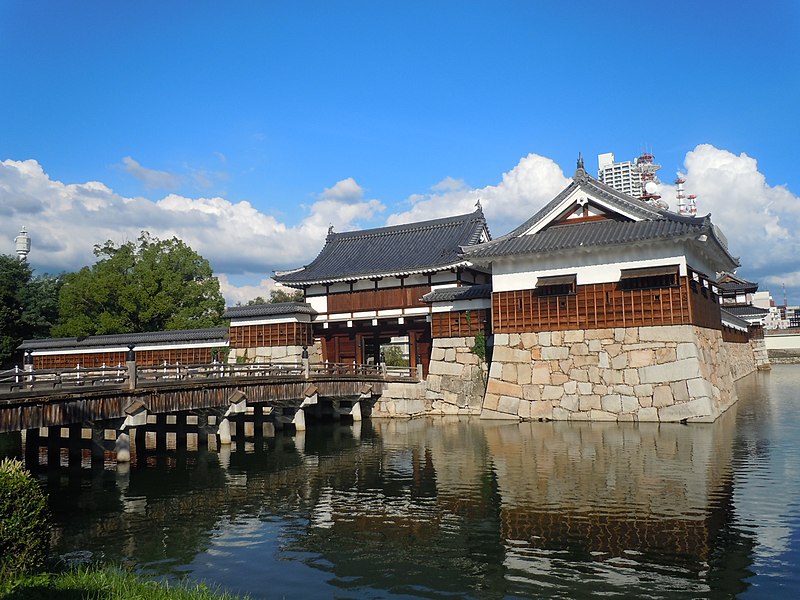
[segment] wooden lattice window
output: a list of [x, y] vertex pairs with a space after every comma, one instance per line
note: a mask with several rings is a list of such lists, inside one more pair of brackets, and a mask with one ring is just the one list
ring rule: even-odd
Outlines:
[[541, 297], [548, 297], [564, 295], [574, 295], [576, 292], [576, 274], [564, 275], [545, 277], [539, 277], [535, 287], [535, 295]]
[[633, 290], [660, 289], [674, 287], [679, 284], [679, 273], [677, 265], [621, 270], [620, 287], [624, 290]]

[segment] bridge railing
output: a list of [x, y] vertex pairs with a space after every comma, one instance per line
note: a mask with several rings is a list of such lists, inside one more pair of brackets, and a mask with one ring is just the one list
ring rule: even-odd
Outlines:
[[237, 377], [265, 377], [300, 376], [304, 374], [303, 365], [299, 363], [259, 363], [237, 364], [217, 363], [184, 365], [179, 363], [171, 364], [156, 365], [137, 367], [137, 380], [144, 381], [155, 381], [194, 379], [209, 379]]
[[128, 372], [125, 366], [105, 366], [88, 368], [77, 366], [73, 369], [38, 369], [34, 371], [27, 371], [18, 367], [12, 370], [0, 372], [0, 390], [11, 392], [24, 389], [51, 389], [86, 386], [114, 385], [115, 386], [123, 384], [128, 380]]

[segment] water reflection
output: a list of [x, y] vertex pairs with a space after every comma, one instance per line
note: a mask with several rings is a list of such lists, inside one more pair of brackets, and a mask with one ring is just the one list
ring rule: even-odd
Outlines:
[[59, 552], [88, 550], [105, 558], [124, 561], [151, 573], [211, 580], [257, 597], [582, 597], [601, 593], [632, 597], [726, 597], [775, 589], [779, 597], [795, 588], [798, 545], [797, 483], [786, 484], [800, 466], [795, 441], [800, 420], [795, 384], [800, 370], [777, 369], [772, 374], [753, 376], [740, 384], [740, 402], [713, 424], [684, 426], [673, 424], [528, 423], [514, 424], [449, 419], [363, 422], [356, 428], [329, 425], [310, 428], [301, 439], [280, 435], [237, 452], [166, 455], [125, 472], [110, 472], [78, 478], [56, 471], [44, 477], [58, 521], [56, 537]]

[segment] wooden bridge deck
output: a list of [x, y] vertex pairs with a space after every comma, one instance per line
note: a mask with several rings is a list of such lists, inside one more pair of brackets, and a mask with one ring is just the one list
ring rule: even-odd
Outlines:
[[386, 382], [394, 381], [416, 382], [416, 371], [407, 368], [387, 369], [370, 365], [297, 365], [293, 364], [223, 365], [212, 364], [191, 366], [167, 365], [137, 369], [132, 390], [127, 369], [121, 367], [115, 368], [26, 372], [15, 372], [0, 381], [0, 433], [94, 421], [111, 421], [125, 418], [130, 407], [135, 403], [146, 408], [150, 414], [179, 412], [228, 406], [236, 392], [244, 395], [248, 405], [264, 405], [274, 408], [299, 407], [311, 389], [323, 398], [357, 398], [365, 394], [380, 395]]

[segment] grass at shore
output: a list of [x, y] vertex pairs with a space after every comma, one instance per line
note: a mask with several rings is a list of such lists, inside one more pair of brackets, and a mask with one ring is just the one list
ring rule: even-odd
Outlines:
[[244, 598], [219, 591], [202, 584], [192, 585], [172, 584], [148, 579], [118, 568], [117, 567], [82, 567], [60, 573], [47, 573], [26, 577], [0, 586], [0, 597], [4, 600], [44, 600], [54, 598], [61, 600], [235, 600]]

